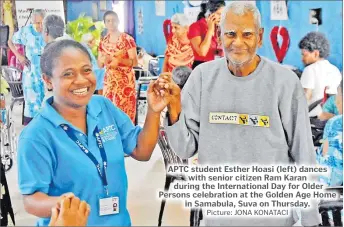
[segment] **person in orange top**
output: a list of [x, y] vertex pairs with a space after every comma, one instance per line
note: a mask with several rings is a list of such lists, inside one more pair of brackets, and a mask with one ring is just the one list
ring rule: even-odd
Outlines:
[[171, 40], [170, 40], [168, 44], [165, 52], [165, 56], [163, 68], [163, 72], [172, 72], [175, 67], [180, 66], [187, 66], [191, 68], [193, 63], [194, 59], [193, 51], [188, 38], [187, 33], [189, 28], [189, 24], [188, 19], [184, 14], [176, 13], [178, 14], [173, 15], [171, 19], [173, 36]]
[[117, 14], [112, 11], [107, 11], [103, 17], [107, 32], [106, 36], [101, 39], [98, 51], [99, 52], [98, 61], [99, 67], [103, 68], [105, 65], [106, 71], [104, 82], [103, 95], [108, 98], [118, 107], [130, 117], [130, 118], [134, 123], [136, 112], [136, 100], [135, 77], [133, 67], [138, 65], [135, 40], [131, 36], [118, 30], [119, 19]]

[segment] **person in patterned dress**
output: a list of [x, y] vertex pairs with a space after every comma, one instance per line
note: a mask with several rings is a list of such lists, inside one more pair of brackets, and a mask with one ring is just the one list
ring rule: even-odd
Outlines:
[[136, 108], [136, 100], [135, 77], [133, 67], [138, 65], [135, 40], [132, 37], [125, 33], [120, 32], [118, 29], [119, 19], [117, 14], [112, 11], [107, 11], [104, 15], [103, 19], [107, 30], [107, 35], [103, 37], [99, 45], [98, 65], [102, 68], [105, 66], [106, 70], [104, 81], [103, 95], [108, 98], [118, 107], [128, 115], [133, 122], [135, 122]]
[[[42, 23], [45, 16], [45, 12], [40, 9], [35, 9], [32, 14], [32, 24], [25, 26], [21, 28], [13, 35], [12, 40], [10, 39], [8, 43], [11, 50], [23, 65], [25, 65], [22, 75], [22, 80], [25, 104], [24, 115], [24, 125], [27, 125], [35, 116], [40, 110], [44, 97], [45, 93], [44, 84], [43, 80], [41, 76], [40, 65], [40, 57], [43, 50], [45, 46], [45, 43], [42, 34]], [[15, 48], [14, 44], [20, 44], [25, 46], [25, 52], [26, 56], [21, 55]]]
[[317, 151], [317, 161], [319, 165], [328, 167], [330, 171], [324, 175], [320, 176], [320, 182], [321, 182], [329, 186], [339, 186], [343, 185], [343, 114], [343, 81], [341, 81], [338, 90], [336, 97], [336, 104], [339, 114], [330, 119], [326, 124], [324, 131], [323, 139], [323, 143], [321, 147]]
[[165, 56], [163, 68], [163, 72], [172, 72], [175, 67], [180, 66], [187, 66], [191, 68], [194, 60], [194, 56], [190, 41], [187, 36], [188, 28], [189, 30], [189, 25], [188, 18], [183, 14], [178, 13], [173, 15], [171, 19], [173, 36], [171, 40], [169, 41], [165, 52]]

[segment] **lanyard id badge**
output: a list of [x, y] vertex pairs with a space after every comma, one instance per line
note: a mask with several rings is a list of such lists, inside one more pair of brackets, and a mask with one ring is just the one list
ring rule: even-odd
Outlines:
[[120, 209], [119, 196], [117, 195], [113, 195], [109, 196], [105, 196], [103, 197], [99, 196], [98, 201], [99, 199], [99, 216], [103, 216], [107, 215], [118, 214], [120, 211], [119, 207]]
[[103, 184], [105, 196], [99, 197], [99, 216], [114, 214], [119, 214], [119, 196], [110, 196], [108, 190], [108, 185], [106, 173], [107, 163], [107, 158], [103, 143], [100, 137], [98, 128], [95, 126], [94, 135], [96, 138], [97, 144], [102, 158], [103, 166], [103, 171], [102, 171], [99, 163], [94, 156], [85, 145], [81, 143], [79, 139], [74, 135], [73, 130], [68, 126], [62, 123], [61, 127], [67, 134], [78, 146], [89, 159], [93, 162], [96, 167]]

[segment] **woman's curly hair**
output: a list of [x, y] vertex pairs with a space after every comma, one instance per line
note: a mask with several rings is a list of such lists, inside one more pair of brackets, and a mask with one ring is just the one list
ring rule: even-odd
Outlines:
[[299, 43], [299, 48], [302, 49], [309, 50], [307, 51], [313, 52], [314, 50], [318, 50], [321, 58], [326, 58], [329, 56], [330, 50], [330, 45], [328, 40], [325, 36], [325, 35], [319, 32], [309, 32]]

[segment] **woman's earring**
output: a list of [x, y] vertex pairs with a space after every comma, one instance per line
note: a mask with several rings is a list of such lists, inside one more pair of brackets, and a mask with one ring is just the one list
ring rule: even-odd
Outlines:
[[50, 84], [48, 84], [48, 90], [49, 92], [53, 91], [52, 85]]

